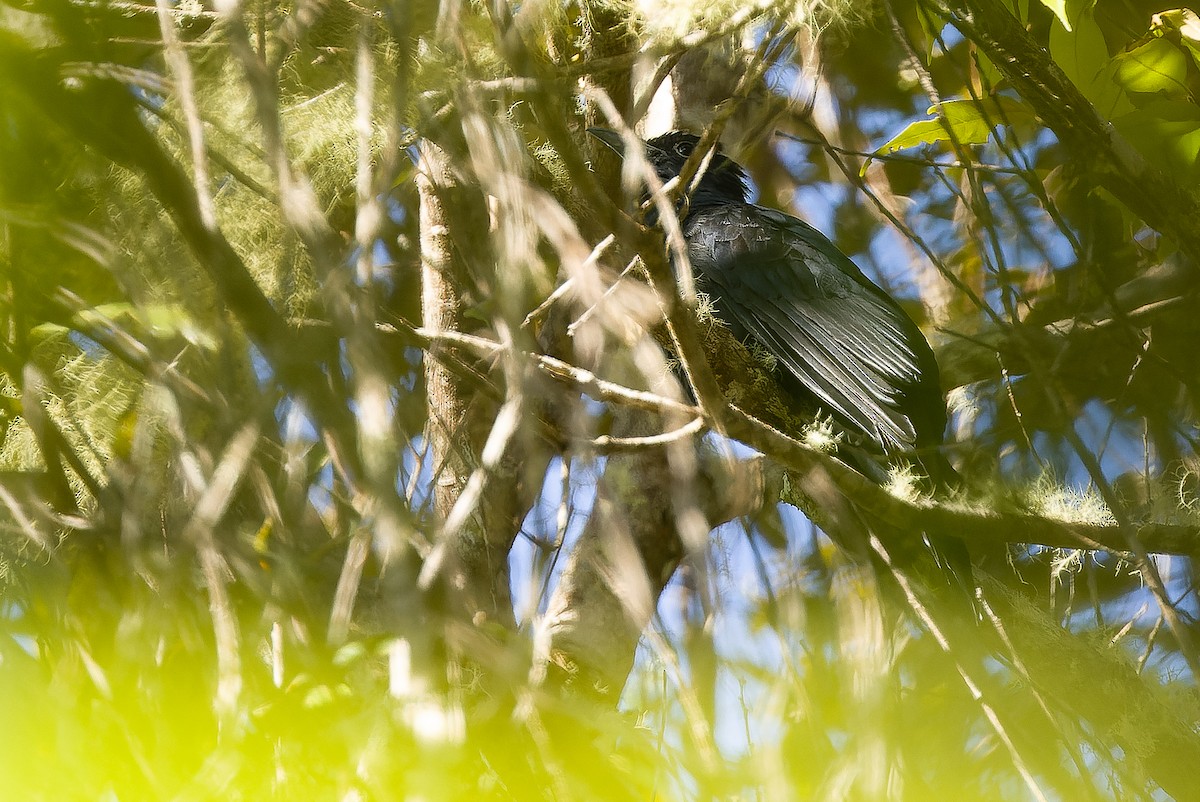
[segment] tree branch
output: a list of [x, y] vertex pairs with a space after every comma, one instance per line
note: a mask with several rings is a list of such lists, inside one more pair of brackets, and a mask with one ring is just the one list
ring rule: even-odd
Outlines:
[[[960, 503], [931, 500], [915, 501], [899, 498], [832, 456], [797, 440], [732, 404], [725, 421], [729, 435], [760, 451], [796, 475], [824, 478], [862, 511], [908, 532], [944, 533], [981, 541], [1124, 552], [1128, 549], [1116, 524], [1067, 521], [1025, 511], [995, 509], [995, 501], [986, 501], [984, 509], [971, 506], [971, 498]], [[663, 412], [674, 410], [711, 421], [711, 415], [697, 408], [596, 377], [593, 373], [544, 355], [523, 353], [519, 357], [528, 360], [547, 375], [573, 389], [626, 408]], [[1137, 524], [1138, 539], [1149, 552], [1190, 556], [1200, 548], [1200, 525], [1151, 521]], [[496, 354], [503, 346], [485, 338], [419, 329], [416, 334], [482, 355]], [[769, 477], [765, 487], [777, 487], [779, 482]]]
[[1100, 115], [1086, 98], [1000, 0], [931, 0], [931, 6], [947, 17], [969, 39], [978, 45], [1002, 74], [1054, 132], [1067, 151], [1083, 156], [1101, 184], [1154, 228], [1170, 237], [1193, 262], [1200, 263], [1200, 228], [1194, 224], [1200, 217], [1200, 197], [1192, 190], [1147, 163]]

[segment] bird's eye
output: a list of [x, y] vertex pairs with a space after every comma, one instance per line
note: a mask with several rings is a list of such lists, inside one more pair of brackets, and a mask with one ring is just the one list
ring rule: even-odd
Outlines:
[[675, 147], [676, 154], [686, 158], [690, 155], [691, 149], [687, 142], [679, 142]]

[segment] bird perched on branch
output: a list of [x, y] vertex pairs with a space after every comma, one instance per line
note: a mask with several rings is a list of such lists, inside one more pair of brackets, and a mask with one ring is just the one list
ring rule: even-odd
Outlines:
[[[947, 419], [935, 356], [919, 328], [894, 299], [864, 276], [857, 266], [820, 232], [798, 218], [748, 202], [746, 172], [718, 150], [691, 192], [680, 222], [698, 287], [711, 297], [715, 315], [739, 340], [756, 342], [776, 360], [779, 384], [802, 410], [826, 412], [867, 450], [890, 457], [903, 456], [925, 472], [935, 487], [957, 487], [960, 478], [937, 448], [942, 442]], [[674, 131], [643, 142], [646, 158], [664, 184], [678, 175], [699, 141], [692, 133]], [[588, 131], [623, 157], [625, 142], [615, 131], [593, 128]], [[954, 562], [966, 561], [965, 546], [958, 540], [949, 546]], [[850, 462], [859, 470], [869, 467], [851, 457]]]
[[[681, 225], [698, 286], [712, 299], [714, 314], [739, 340], [757, 342], [781, 366], [778, 377], [782, 387], [808, 411], [823, 410], [871, 449], [887, 455], [907, 455], [940, 483], [949, 467], [935, 450], [942, 442], [947, 419], [935, 358], [921, 331], [895, 300], [865, 277], [858, 267], [819, 231], [798, 218], [748, 202], [745, 169], [718, 151], [692, 192]], [[648, 160], [664, 183], [677, 176], [699, 140], [692, 134], [676, 130], [644, 142]], [[620, 155], [625, 150], [617, 132], [595, 128], [588, 130]]]

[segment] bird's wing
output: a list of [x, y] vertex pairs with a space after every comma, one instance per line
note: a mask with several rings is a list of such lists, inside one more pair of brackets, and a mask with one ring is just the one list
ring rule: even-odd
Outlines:
[[917, 327], [890, 297], [869, 282], [852, 262], [816, 230], [794, 217], [752, 205], [734, 204], [698, 212], [687, 222], [691, 257], [722, 318], [736, 331], [751, 335], [829, 411], [891, 451], [911, 449], [919, 436], [907, 411], [906, 399], [920, 393], [932, 355]]

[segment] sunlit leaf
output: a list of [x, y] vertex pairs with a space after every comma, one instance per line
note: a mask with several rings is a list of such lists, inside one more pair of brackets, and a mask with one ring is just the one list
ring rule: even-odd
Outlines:
[[[979, 102], [972, 100], [960, 100], [944, 102], [941, 106], [943, 116], [912, 123], [897, 135], [876, 150], [876, 154], [886, 154], [901, 150], [939, 142], [953, 140], [965, 145], [973, 145], [985, 143], [997, 125], [1026, 125], [1034, 120], [1033, 110], [1022, 102], [1006, 96], [995, 96]], [[938, 107], [930, 107], [926, 113], [935, 114]]]
[[916, 4], [917, 16], [923, 36], [923, 45], [920, 51], [927, 65], [931, 63], [935, 43], [940, 32], [943, 20], [930, 12], [921, 4]]
[[1042, 4], [1053, 13], [1062, 24], [1069, 32], [1072, 28], [1072, 24], [1067, 7], [1067, 0], [1042, 0]]
[[1049, 50], [1055, 62], [1071, 81], [1102, 113], [1106, 113], [1119, 92], [1103, 72], [1109, 63], [1109, 56], [1103, 33], [1091, 14], [1082, 12], [1075, 15], [1072, 24], [1052, 22], [1049, 36]]
[[1182, 99], [1188, 97], [1187, 75], [1189, 59], [1183, 50], [1164, 38], [1154, 38], [1131, 51], [1114, 56], [1115, 70], [1113, 74], [1114, 81], [1127, 92], [1147, 94], [1158, 94], [1166, 97]]
[[1178, 34], [1181, 44], [1189, 50], [1194, 60], [1200, 65], [1200, 15], [1189, 9], [1183, 8], [1160, 12], [1152, 17], [1151, 32], [1161, 32], [1167, 35]]

